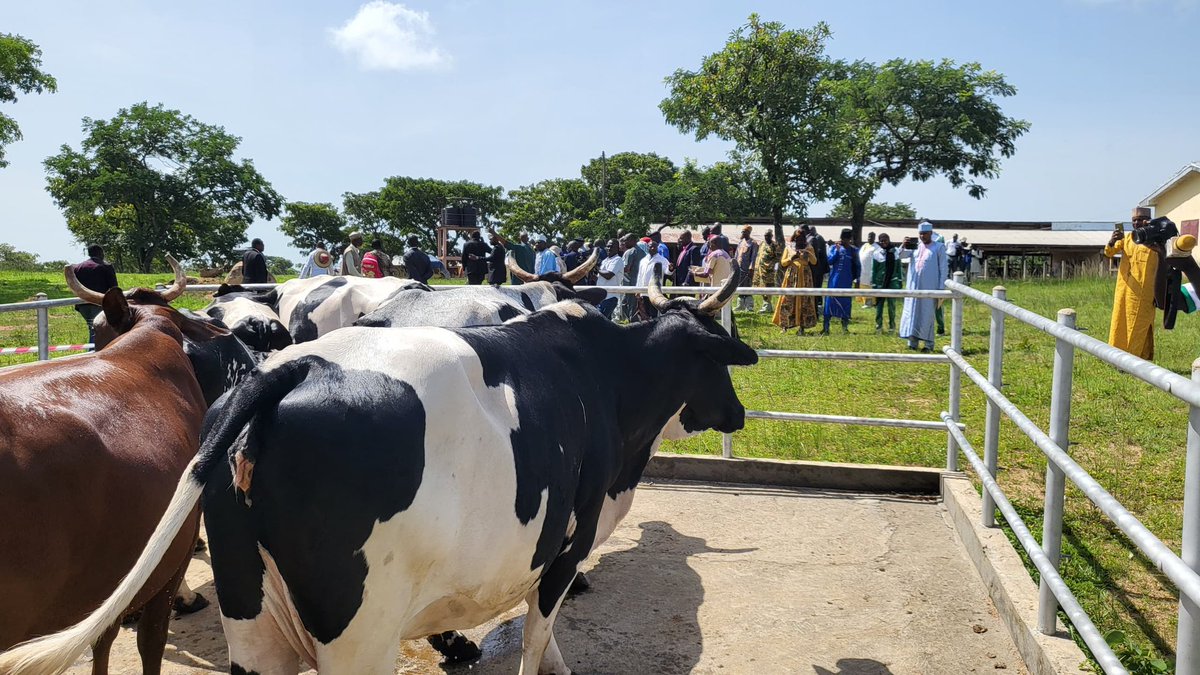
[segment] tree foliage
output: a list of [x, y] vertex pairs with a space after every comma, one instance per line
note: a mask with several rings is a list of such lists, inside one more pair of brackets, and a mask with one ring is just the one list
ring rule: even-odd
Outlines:
[[[913, 219], [917, 217], [916, 212], [911, 204], [902, 202], [868, 202], [865, 207], [864, 217], [869, 220], [892, 220]], [[833, 218], [852, 218], [852, 206], [847, 202], [840, 202], [829, 212], [828, 217]]]
[[120, 266], [150, 273], [166, 254], [216, 265], [231, 261], [245, 238], [245, 231], [255, 217], [271, 218], [279, 215], [282, 199], [249, 160], [236, 161], [233, 156], [241, 140], [218, 126], [207, 125], [181, 112], [143, 102], [122, 110], [111, 120], [83, 119], [85, 137], [78, 151], [64, 144], [59, 153], [45, 160], [49, 192], [66, 216], [68, 228], [80, 242], [103, 244], [108, 255]]
[[999, 72], [983, 70], [978, 63], [957, 64], [952, 61], [913, 61], [894, 59], [880, 65], [859, 62], [849, 68], [849, 76], [830, 83], [830, 90], [840, 103], [843, 133], [837, 146], [845, 153], [843, 172], [834, 193], [850, 206], [857, 241], [860, 237], [865, 208], [884, 183], [896, 185], [906, 179], [923, 181], [942, 175], [956, 188], [965, 186], [972, 197], [983, 198], [986, 188], [977, 181], [998, 177], [1001, 160], [1015, 153], [1015, 140], [1027, 131], [1030, 123], [1004, 115], [997, 99], [1013, 96], [1017, 91]]
[[[18, 93], [28, 94], [32, 93], [55, 92], [57, 88], [57, 83], [54, 77], [41, 70], [41, 49], [31, 41], [19, 35], [4, 33], [0, 33], [0, 103], [8, 103], [17, 101]], [[5, 157], [5, 146], [22, 139], [22, 135], [18, 124], [13, 118], [0, 112], [0, 169], [9, 165]]]
[[506, 236], [514, 237], [519, 232], [524, 231], [533, 234], [544, 234], [549, 237], [566, 236], [586, 236], [585, 231], [591, 229], [593, 211], [601, 211], [603, 215], [595, 214], [600, 221], [610, 214], [600, 209], [598, 195], [583, 179], [549, 179], [510, 191], [502, 214], [503, 230]]
[[276, 276], [293, 275], [299, 273], [293, 262], [289, 259], [284, 257], [267, 255], [269, 256], [265, 256], [268, 269], [270, 273]]
[[479, 210], [480, 225], [484, 226], [503, 212], [505, 204], [502, 187], [485, 185], [465, 180], [451, 181], [428, 178], [394, 176], [386, 179], [382, 189], [366, 193], [343, 193], [343, 209], [351, 224], [367, 233], [380, 235], [389, 250], [399, 250], [402, 240], [414, 234], [428, 250], [436, 245], [436, 230], [442, 208], [467, 201]]
[[288, 202], [280, 221], [280, 231], [291, 239], [291, 244], [303, 254], [307, 254], [319, 245], [335, 248], [346, 239], [347, 220], [333, 204], [324, 203]]
[[780, 22], [762, 22], [757, 14], [750, 15], [748, 23], [732, 32], [723, 50], [705, 57], [697, 70], [678, 70], [665, 80], [671, 93], [658, 106], [669, 123], [701, 140], [713, 136], [734, 142], [742, 156], [751, 159], [764, 175], [762, 196], [770, 202], [776, 237], [782, 240], [782, 212], [790, 205], [803, 213], [807, 200], [824, 195], [836, 170], [836, 156], [829, 152], [828, 140], [836, 131], [836, 105], [823, 83], [834, 69], [823, 50], [831, 31], [824, 22], [806, 30], [787, 30]]

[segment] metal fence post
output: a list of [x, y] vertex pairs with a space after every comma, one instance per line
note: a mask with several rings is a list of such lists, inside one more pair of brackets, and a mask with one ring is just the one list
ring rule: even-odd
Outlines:
[[[1000, 309], [992, 309], [991, 315], [989, 349], [989, 367], [988, 371], [989, 383], [998, 389], [1002, 388], [1002, 373], [1005, 315]], [[995, 479], [998, 463], [998, 444], [1000, 417], [1000, 409], [989, 398], [986, 409], [984, 455], [985, 465], [990, 475]], [[982, 498], [982, 526], [991, 528], [995, 526], [995, 501], [985, 489]], [[999, 300], [1006, 300], [1006, 289], [1002, 286], [995, 286], [992, 295]]]
[[[721, 310], [721, 324], [726, 331], [732, 333], [733, 322], [732, 301], [723, 306]], [[727, 459], [733, 458], [733, 443], [732, 434], [726, 433], [722, 433], [722, 456]], [[732, 376], [733, 371], [732, 367], [727, 368]]]
[[[1200, 407], [1190, 406], [1185, 473], [1181, 558], [1191, 569], [1200, 571]], [[1178, 617], [1176, 660], [1176, 673], [1194, 673], [1200, 666], [1200, 608], [1181, 592]], [[1200, 358], [1192, 364], [1192, 381], [1200, 384]]]
[[[1057, 339], [1053, 371], [1049, 434], [1052, 441], [1064, 451], [1069, 453], [1069, 432], [1072, 397], [1074, 346], [1065, 340]], [[1051, 564], [1058, 570], [1061, 556], [1065, 485], [1065, 475], [1052, 460], [1047, 463], [1042, 544], [1043, 550]], [[1056, 632], [1058, 603], [1044, 576], [1040, 581], [1039, 596], [1039, 630], [1046, 635], [1052, 635]], [[1057, 314], [1058, 323], [1066, 328], [1075, 329], [1076, 315], [1074, 309], [1062, 309]]]
[[[38, 360], [44, 361], [49, 359], [49, 312], [48, 308], [43, 306], [36, 309]], [[37, 293], [35, 297], [37, 301], [44, 301], [48, 299], [46, 293]]]
[[[951, 336], [951, 348], [956, 352], [961, 353], [962, 347], [963, 296], [956, 292], [951, 301], [952, 305]], [[949, 414], [954, 422], [958, 422], [960, 413], [961, 371], [951, 362], [950, 367], [949, 396]], [[947, 454], [946, 461], [947, 471], [958, 471], [958, 447], [953, 435], [947, 432]], [[964, 281], [964, 272], [954, 272], [953, 281], [960, 284]]]

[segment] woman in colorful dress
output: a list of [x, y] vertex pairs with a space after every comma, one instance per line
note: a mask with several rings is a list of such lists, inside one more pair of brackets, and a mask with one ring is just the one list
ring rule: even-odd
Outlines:
[[[781, 288], [790, 288], [813, 287], [811, 266], [817, 263], [815, 252], [798, 229], [792, 234], [780, 260], [780, 268], [782, 272]], [[798, 334], [804, 334], [805, 330], [816, 326], [817, 320], [816, 308], [811, 298], [799, 296], [780, 296], [772, 318], [772, 323], [778, 326], [785, 332], [796, 327]]]

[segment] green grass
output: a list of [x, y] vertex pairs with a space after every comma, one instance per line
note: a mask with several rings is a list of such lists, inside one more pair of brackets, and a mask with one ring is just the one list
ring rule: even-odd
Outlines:
[[[1076, 359], [1070, 450], [1075, 459], [1173, 549], [1179, 548], [1187, 414], [1184, 404], [1080, 352]], [[735, 369], [734, 382], [744, 404], [751, 409], [935, 420], [947, 406], [948, 367], [938, 365], [765, 359], [756, 367]], [[1154, 569], [1078, 491], [1068, 488], [1063, 575], [1103, 633], [1117, 628], [1162, 654], [1170, 655], [1174, 646], [1176, 594]], [[912, 430], [752, 421], [734, 437], [738, 456], [939, 467], [945, 463], [945, 433]], [[1047, 428], [1054, 343], [1048, 336], [1010, 319], [1007, 325], [1003, 391], [1040, 427]], [[1079, 329], [1102, 340], [1107, 339], [1113, 284], [1111, 278], [1008, 283], [1009, 299], [1048, 318], [1065, 306], [1077, 310]], [[874, 311], [855, 308], [850, 335], [814, 336], [781, 335], [765, 315], [735, 313], [741, 337], [756, 348], [902, 352], [906, 347], [898, 337], [874, 335]], [[1040, 532], [1045, 458], [1007, 419], [1001, 424], [999, 480], [1036, 535]], [[1156, 363], [1187, 376], [1200, 343], [1200, 316], [1181, 316], [1175, 330], [1156, 333]], [[0, 303], [28, 300], [39, 291], [54, 297], [70, 296], [59, 275], [0, 273]], [[970, 301], [965, 306], [964, 352], [976, 367], [986, 373], [989, 310]], [[37, 344], [32, 312], [0, 314], [0, 347]], [[971, 442], [981, 449], [986, 400], [964, 377], [962, 415]], [[72, 309], [51, 310], [51, 341], [58, 344], [85, 340], [87, 327]], [[720, 453], [720, 435], [710, 432], [686, 441], [665, 444], [668, 452]], [[170, 275], [118, 275], [123, 287], [170, 281]], [[187, 293], [176, 305], [197, 309], [207, 303], [206, 295]], [[0, 365], [30, 360], [26, 357], [0, 357]], [[990, 289], [990, 282], [976, 282], [977, 288]]]

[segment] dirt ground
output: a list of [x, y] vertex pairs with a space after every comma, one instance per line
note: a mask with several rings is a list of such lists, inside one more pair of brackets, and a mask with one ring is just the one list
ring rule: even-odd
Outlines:
[[[661, 483], [641, 486], [631, 513], [587, 566], [593, 590], [565, 602], [555, 629], [566, 660], [577, 673], [812, 673], [816, 675], [883, 675], [986, 672], [1026, 672], [939, 504], [926, 500], [791, 489]], [[167, 674], [229, 672], [207, 555], [197, 555], [189, 571], [188, 582], [214, 603], [198, 614], [173, 619], [163, 670]], [[484, 657], [472, 666], [440, 666], [438, 655], [421, 640], [400, 644], [395, 673], [493, 674], [518, 672], [523, 606], [466, 633], [484, 648]], [[113, 648], [113, 673], [140, 673], [133, 630], [123, 629]], [[88, 656], [67, 671], [75, 675], [91, 672]]]

